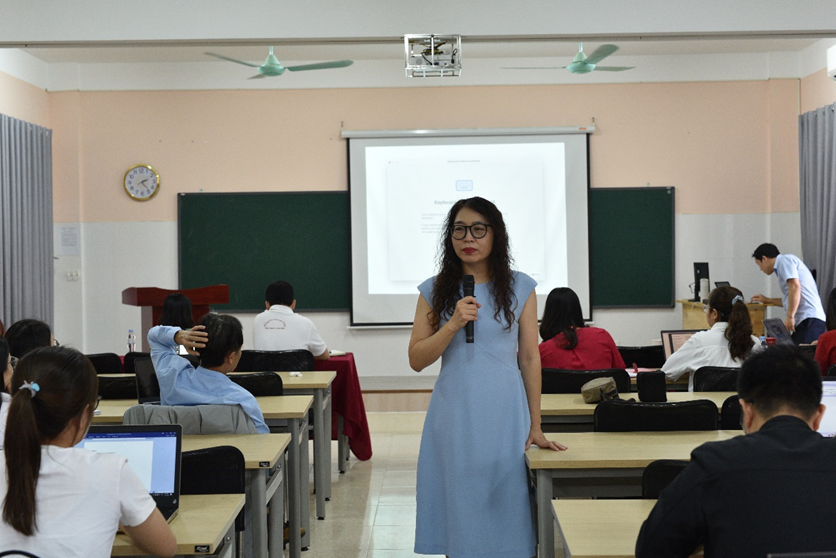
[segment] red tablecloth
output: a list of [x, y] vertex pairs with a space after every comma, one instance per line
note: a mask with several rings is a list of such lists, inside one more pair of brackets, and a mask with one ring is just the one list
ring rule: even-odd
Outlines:
[[358, 459], [367, 460], [371, 458], [372, 454], [371, 440], [364, 403], [354, 358], [353, 353], [348, 353], [344, 356], [333, 356], [328, 360], [315, 360], [315, 370], [326, 371], [336, 370], [337, 374], [332, 386], [332, 439], [336, 440], [338, 435], [337, 414], [343, 417], [343, 433], [349, 438], [349, 447]]

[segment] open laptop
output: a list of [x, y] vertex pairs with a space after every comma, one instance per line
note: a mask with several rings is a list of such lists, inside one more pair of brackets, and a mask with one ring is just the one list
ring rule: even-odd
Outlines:
[[666, 331], [662, 330], [661, 335], [662, 343], [664, 348], [666, 361], [675, 352], [695, 333], [703, 330], [670, 330]]
[[817, 431], [824, 436], [831, 437], [836, 436], [836, 381], [830, 381], [826, 380], [821, 383], [823, 388], [822, 395], [822, 402], [827, 408]]
[[726, 287], [727, 287], [731, 286], [729, 281], [715, 281], [715, 288]]
[[161, 398], [159, 385], [151, 357], [137, 357], [134, 361], [138, 401], [141, 404], [160, 404]]
[[776, 340], [776, 345], [793, 345], [795, 344], [783, 321], [779, 318], [771, 318], [763, 320], [766, 337], [774, 337]]
[[176, 423], [171, 425], [95, 425], [90, 427], [86, 436], [77, 446], [99, 453], [110, 453], [123, 456], [153, 497], [158, 508], [167, 521], [171, 521], [179, 509], [182, 427]]

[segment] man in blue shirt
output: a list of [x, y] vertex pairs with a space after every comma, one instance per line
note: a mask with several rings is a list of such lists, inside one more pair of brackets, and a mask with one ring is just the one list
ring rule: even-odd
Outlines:
[[815, 281], [806, 265], [794, 255], [782, 255], [775, 245], [766, 243], [759, 246], [752, 255], [761, 271], [769, 276], [774, 272], [778, 279], [782, 294], [782, 299], [770, 298], [760, 294], [753, 296], [751, 301], [783, 306], [787, 313], [785, 324], [793, 339], [798, 344], [808, 344], [816, 341], [825, 330], [825, 314]]
[[[233, 316], [210, 313], [201, 320], [200, 324], [189, 330], [166, 326], [157, 326], [148, 331], [148, 339], [152, 359], [160, 387], [161, 403], [165, 405], [239, 405], [250, 418], [258, 433], [268, 433], [269, 429], [264, 421], [262, 412], [254, 396], [249, 392], [229, 379], [226, 374], [235, 370], [240, 359], [243, 342], [243, 332], [241, 322]], [[200, 357], [200, 365], [196, 369], [184, 358], [178, 355], [178, 345], [183, 345], [193, 354]]]

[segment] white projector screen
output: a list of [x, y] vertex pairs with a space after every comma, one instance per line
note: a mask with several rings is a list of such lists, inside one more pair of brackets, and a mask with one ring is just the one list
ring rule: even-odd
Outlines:
[[587, 133], [544, 133], [539, 129], [497, 135], [481, 135], [472, 130], [469, 135], [452, 135], [454, 131], [428, 132], [407, 132], [381, 138], [386, 132], [343, 132], [349, 139], [352, 271], [351, 325], [385, 325], [412, 324], [418, 295], [417, 285], [437, 273], [436, 264], [443, 221], [452, 205], [459, 199], [480, 196], [493, 202], [502, 213], [509, 232], [515, 268], [537, 280], [538, 310], [541, 316], [546, 295], [556, 286], [569, 286], [578, 293], [586, 320], [591, 319], [589, 268]]

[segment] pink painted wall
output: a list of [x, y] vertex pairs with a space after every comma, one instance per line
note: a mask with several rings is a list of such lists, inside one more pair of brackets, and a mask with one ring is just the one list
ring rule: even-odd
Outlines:
[[806, 77], [801, 80], [800, 113], [804, 113], [836, 102], [836, 81], [828, 78], [826, 68], [819, 71]]
[[49, 93], [37, 87], [4, 73], [0, 72], [0, 113], [44, 127], [50, 128], [50, 116]]

